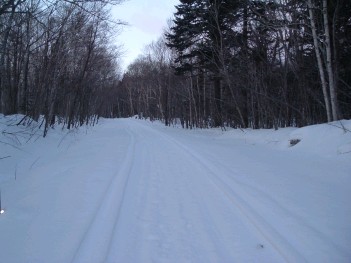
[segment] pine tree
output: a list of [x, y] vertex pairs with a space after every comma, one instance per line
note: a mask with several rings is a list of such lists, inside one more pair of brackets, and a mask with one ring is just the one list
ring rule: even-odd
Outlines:
[[228, 0], [194, 0], [196, 1], [180, 0], [181, 4], [176, 7], [177, 9], [174, 20], [174, 25], [171, 29], [171, 33], [167, 34], [168, 46], [172, 48], [176, 51], [175, 67], [177, 74], [184, 74], [188, 71], [195, 75], [198, 70], [205, 70], [212, 75], [215, 106], [213, 116], [213, 126], [222, 126], [221, 93], [221, 83], [223, 75], [223, 69], [227, 63], [225, 62], [226, 54], [230, 47], [228, 43], [233, 30], [232, 26], [235, 19], [234, 11], [238, 6], [238, 1]]

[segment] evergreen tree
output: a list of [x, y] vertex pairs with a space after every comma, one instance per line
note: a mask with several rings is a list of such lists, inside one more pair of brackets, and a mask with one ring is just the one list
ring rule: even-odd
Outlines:
[[212, 75], [214, 94], [214, 102], [215, 106], [212, 116], [214, 126], [222, 126], [221, 93], [221, 83], [223, 75], [223, 69], [227, 63], [224, 61], [230, 48], [228, 40], [232, 34], [235, 10], [238, 6], [238, 1], [222, 0], [194, 0], [196, 1], [180, 0], [181, 4], [176, 7], [177, 11], [175, 14], [174, 25], [171, 29], [171, 33], [167, 34], [168, 46], [172, 48], [176, 51], [175, 67], [177, 74], [184, 74], [189, 71], [193, 76], [204, 69]]

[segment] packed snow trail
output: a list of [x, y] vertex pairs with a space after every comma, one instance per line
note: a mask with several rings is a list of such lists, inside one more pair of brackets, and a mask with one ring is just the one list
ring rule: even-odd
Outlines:
[[[135, 152], [135, 143], [134, 138], [132, 135], [125, 159], [118, 172], [114, 176], [101, 202], [98, 210], [94, 216], [92, 221], [82, 239], [79, 248], [76, 252], [73, 262], [103, 262], [111, 241], [113, 232], [116, 224], [117, 224], [121, 209], [132, 166]], [[119, 200], [119, 202], [115, 201]]]
[[[55, 152], [42, 154], [39, 148], [30, 161], [23, 161], [22, 168], [15, 183], [9, 181], [2, 185], [8, 203], [5, 216], [0, 216], [0, 252], [6, 262], [80, 262], [84, 263], [111, 262], [349, 262], [351, 258], [349, 247], [351, 237], [350, 178], [351, 165], [347, 157], [339, 159], [320, 157], [306, 153], [286, 151], [264, 145], [251, 145], [242, 140], [219, 138], [206, 133], [186, 131], [132, 119], [118, 120], [105, 120], [94, 129], [61, 147]], [[24, 175], [26, 165], [31, 168]]]
[[[123, 177], [123, 183], [110, 186], [93, 222], [87, 230], [89, 234], [84, 236], [83, 244], [79, 248], [73, 262], [207, 262], [226, 262], [234, 260], [242, 260], [274, 262], [284, 262], [285, 255], [265, 241], [256, 229], [226, 195], [222, 189], [216, 187], [208, 177], [211, 176], [207, 166], [197, 160], [188, 152], [171, 139], [149, 127], [133, 123], [131, 144], [135, 144], [133, 165], [127, 164], [126, 172], [119, 173], [116, 178]], [[117, 215], [110, 222], [109, 218], [114, 211], [111, 205], [111, 196], [115, 197], [114, 202]], [[113, 223], [113, 231], [107, 226], [108, 222]], [[246, 253], [251, 249], [252, 255]], [[123, 185], [124, 189], [120, 189], [119, 185]], [[246, 251], [243, 258], [242, 251]], [[104, 254], [107, 248], [109, 253]]]
[[[209, 174], [208, 168], [195, 159], [187, 152], [165, 136], [145, 126], [134, 125], [137, 130], [139, 147], [135, 165], [131, 175], [131, 189], [127, 193], [126, 203], [124, 207], [126, 212], [122, 213], [120, 221], [114, 234], [114, 238], [106, 262], [141, 262], [145, 260], [151, 262], [168, 262], [172, 261], [183, 262], [226, 262], [234, 260], [242, 261], [241, 253], [251, 246], [252, 252], [256, 251], [262, 238], [252, 226], [233, 205], [222, 192], [217, 190], [211, 181], [206, 178]], [[268, 246], [266, 250], [261, 252], [260, 260], [264, 259], [268, 262], [281, 261], [281, 256], [273, 249]], [[245, 255], [247, 260], [252, 256]], [[138, 255], [137, 251], [144, 252]], [[251, 260], [255, 259], [254, 255]], [[137, 226], [136, 230], [133, 226]], [[245, 235], [241, 235], [244, 231]]]

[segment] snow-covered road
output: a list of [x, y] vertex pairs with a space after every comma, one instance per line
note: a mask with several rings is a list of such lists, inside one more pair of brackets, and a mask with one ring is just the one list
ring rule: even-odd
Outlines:
[[197, 262], [348, 262], [351, 258], [350, 246], [351, 236], [350, 176], [351, 166], [346, 157], [333, 158], [261, 144], [254, 145], [242, 139], [228, 138], [209, 131], [186, 131], [132, 119], [106, 120], [86, 134], [64, 143], [54, 151], [43, 153], [43, 145], [31, 149], [32, 156], [22, 160], [15, 183], [9, 179], [2, 182], [3, 201], [6, 213], [0, 217], [0, 257], [4, 257], [6, 262]]
[[[244, 207], [243, 200], [237, 200], [238, 196], [231, 188], [226, 187], [220, 176], [222, 172], [208, 160], [202, 158], [200, 154], [191, 150], [171, 137], [147, 126], [134, 123], [128, 130], [130, 137], [130, 146], [120, 172], [111, 185], [102, 202], [94, 222], [89, 227], [75, 258], [74, 262], [214, 262], [247, 261], [281, 262], [291, 253], [282, 250], [260, 231], [260, 227]], [[95, 243], [104, 245], [96, 249], [92, 249]]]

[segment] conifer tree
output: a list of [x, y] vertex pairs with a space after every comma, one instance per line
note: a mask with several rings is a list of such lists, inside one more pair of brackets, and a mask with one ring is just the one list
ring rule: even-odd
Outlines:
[[181, 0], [181, 4], [177, 6], [177, 12], [175, 13], [174, 24], [170, 33], [166, 35], [168, 42], [168, 46], [172, 48], [176, 51], [175, 67], [177, 74], [184, 74], [189, 71], [192, 75], [197, 73], [199, 69], [205, 70], [212, 75], [215, 107], [212, 116], [214, 126], [222, 126], [221, 93], [221, 86], [223, 71], [225, 55], [229, 49], [228, 40], [230, 35], [232, 35], [232, 26], [234, 19], [235, 10], [238, 6], [238, 1], [220, 0], [197, 0], [195, 1]]

